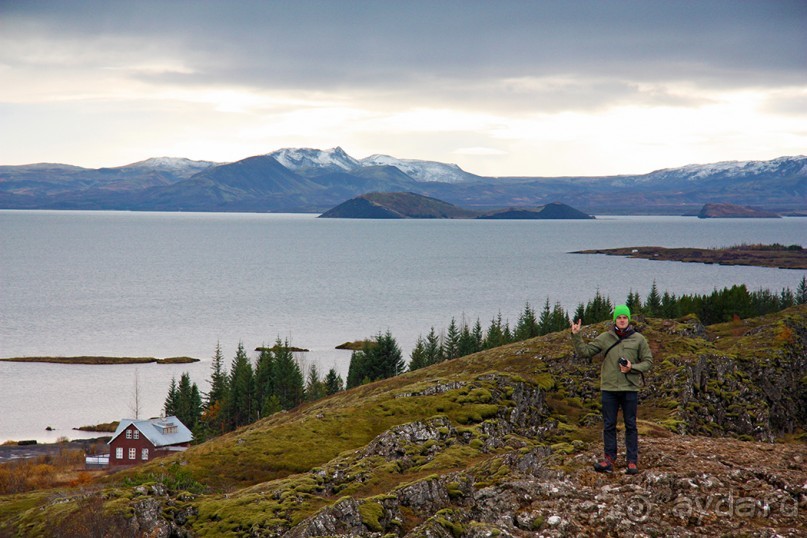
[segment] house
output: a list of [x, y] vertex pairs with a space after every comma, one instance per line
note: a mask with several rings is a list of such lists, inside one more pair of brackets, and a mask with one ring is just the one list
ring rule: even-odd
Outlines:
[[108, 444], [110, 448], [109, 461], [110, 466], [123, 465], [132, 465], [148, 461], [158, 457], [179, 451], [184, 451], [193, 439], [191, 431], [178, 419], [174, 416], [144, 420], [122, 419]]

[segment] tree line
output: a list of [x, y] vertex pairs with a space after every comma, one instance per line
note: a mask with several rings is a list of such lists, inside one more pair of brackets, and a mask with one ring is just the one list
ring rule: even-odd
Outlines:
[[[291, 409], [306, 401], [313, 401], [340, 391], [495, 347], [567, 329], [572, 319], [581, 319], [587, 324], [610, 320], [615, 304], [597, 289], [593, 298], [577, 305], [572, 318], [559, 302], [552, 304], [548, 297], [539, 313], [527, 302], [513, 327], [498, 313], [484, 330], [479, 318], [472, 324], [452, 318], [446, 329], [438, 332], [433, 325], [425, 336], [419, 335], [406, 364], [399, 345], [389, 330], [363, 343], [362, 349], [352, 352], [346, 383], [332, 367], [323, 378], [316, 364], [311, 364], [304, 373], [287, 342], [277, 340], [273, 348], [262, 348], [254, 365], [240, 343], [228, 371], [225, 367], [221, 347], [217, 344], [211, 367], [210, 391], [203, 396], [185, 372], [177, 383], [173, 378], [164, 406], [165, 414], [176, 416], [193, 431], [196, 439], [201, 440], [233, 430], [279, 411]], [[625, 302], [633, 314], [651, 317], [676, 318], [693, 313], [706, 325], [772, 313], [799, 304], [807, 304], [807, 277], [803, 277], [795, 292], [785, 287], [779, 293], [768, 290], [749, 291], [745, 285], [736, 285], [704, 294], [685, 294], [678, 296], [667, 291], [660, 293], [654, 281], [644, 301], [637, 291], [630, 290]]]
[[309, 366], [304, 377], [303, 368], [295, 357], [287, 341], [282, 342], [279, 338], [272, 348], [262, 348], [254, 364], [248, 356], [243, 344], [239, 344], [228, 371], [225, 365], [221, 345], [217, 344], [211, 366], [210, 389], [202, 398], [196, 384], [191, 382], [188, 373], [183, 373], [178, 384], [173, 378], [163, 407], [166, 416], [174, 415], [193, 431], [195, 439], [199, 441], [230, 431], [282, 410], [289, 410], [306, 401], [312, 401], [344, 389], [344, 381], [332, 367], [323, 379], [315, 363]]

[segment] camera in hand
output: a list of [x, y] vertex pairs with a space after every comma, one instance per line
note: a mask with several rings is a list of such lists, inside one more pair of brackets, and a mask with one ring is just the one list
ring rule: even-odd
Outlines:
[[628, 360], [623, 357], [620, 357], [618, 361], [620, 365], [620, 366], [627, 367], [628, 365]]

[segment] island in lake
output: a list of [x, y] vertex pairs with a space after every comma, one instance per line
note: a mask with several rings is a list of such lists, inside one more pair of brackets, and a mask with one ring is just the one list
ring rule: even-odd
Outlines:
[[800, 245], [793, 245], [787, 246], [778, 244], [768, 245], [758, 245], [740, 245], [722, 248], [709, 249], [695, 248], [669, 248], [653, 246], [626, 247], [622, 248], [585, 250], [572, 252], [579, 254], [602, 254], [654, 260], [676, 261], [728, 265], [739, 265], [769, 267], [788, 269], [807, 269], [807, 251]]
[[594, 217], [567, 205], [556, 202], [537, 207], [515, 207], [482, 211], [466, 209], [438, 199], [409, 192], [372, 192], [350, 199], [320, 215], [321, 218], [401, 219], [507, 219], [511, 220], [538, 219], [593, 219]]

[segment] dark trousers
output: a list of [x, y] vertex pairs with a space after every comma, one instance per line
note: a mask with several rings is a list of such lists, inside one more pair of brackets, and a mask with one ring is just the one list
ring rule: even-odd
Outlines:
[[638, 432], [636, 424], [638, 401], [638, 393], [630, 391], [602, 391], [602, 415], [604, 424], [603, 431], [604, 454], [614, 460], [616, 459], [617, 449], [617, 439], [616, 430], [618, 410], [621, 406], [626, 431], [625, 435], [627, 455], [627, 461], [636, 463], [638, 459]]

